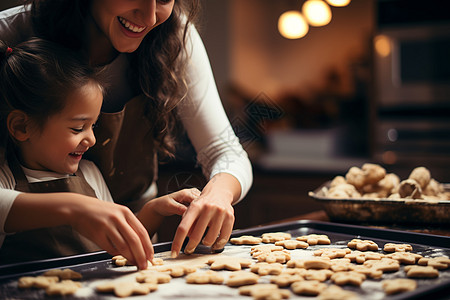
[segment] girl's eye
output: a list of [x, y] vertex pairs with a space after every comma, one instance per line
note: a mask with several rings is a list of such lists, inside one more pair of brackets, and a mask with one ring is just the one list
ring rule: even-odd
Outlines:
[[77, 133], [81, 133], [83, 130], [83, 128], [71, 128], [71, 130]]
[[163, 4], [167, 4], [173, 1], [174, 0], [159, 0], [157, 1]]

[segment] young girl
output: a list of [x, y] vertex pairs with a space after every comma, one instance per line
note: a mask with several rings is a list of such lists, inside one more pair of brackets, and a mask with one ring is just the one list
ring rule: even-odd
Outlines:
[[[146, 229], [130, 210], [114, 203], [102, 176], [95, 164], [81, 158], [96, 142], [93, 129], [99, 115], [103, 99], [103, 88], [98, 74], [82, 64], [72, 51], [44, 40], [33, 39], [12, 48], [0, 41], [0, 142], [7, 159], [0, 166], [0, 188], [14, 190], [15, 200], [21, 205], [10, 207], [9, 216], [21, 215], [5, 226], [6, 233], [10, 227], [19, 232], [10, 235], [0, 234], [0, 263], [39, 259], [70, 255], [100, 250], [99, 245], [113, 254], [124, 254], [133, 261], [137, 260], [130, 246], [140, 246], [135, 236], [120, 233], [123, 222], [132, 227], [138, 237], [151, 250], [151, 243]], [[152, 222], [158, 222], [159, 213], [171, 215], [170, 209], [155, 210], [149, 204], [142, 211], [147, 220], [145, 224], [151, 230]], [[161, 197], [155, 202], [169, 203], [169, 197]], [[189, 202], [179, 194], [171, 197]], [[32, 194], [38, 194], [41, 198], [26, 198]], [[152, 252], [146, 254], [146, 258], [152, 259]], [[112, 215], [109, 219], [104, 214]]]
[[[172, 245], [172, 256], [177, 256], [186, 237], [190, 237], [184, 252], [192, 252], [199, 243], [218, 249], [223, 248], [230, 236], [234, 222], [234, 205], [245, 196], [252, 183], [252, 172], [250, 162], [227, 118], [217, 91], [207, 55], [201, 39], [192, 22], [198, 10], [199, 0], [152, 0], [139, 1], [118, 0], [30, 0], [27, 6], [14, 8], [0, 13], [0, 38], [14, 44], [35, 35], [49, 39], [79, 52], [93, 66], [101, 66], [107, 69], [111, 83], [106, 89], [105, 100], [96, 130], [97, 144], [88, 152], [89, 157], [100, 169], [115, 201], [131, 208], [137, 212], [156, 196], [157, 161], [162, 157], [175, 154], [176, 127], [181, 123], [197, 153], [196, 158], [208, 181], [198, 198], [189, 205], [177, 229]], [[138, 241], [140, 246], [134, 248], [142, 264], [147, 250], [145, 241]], [[0, 190], [0, 198], [9, 198], [7, 190]], [[7, 224], [17, 217], [9, 214]], [[122, 232], [132, 232], [130, 228], [123, 227]], [[20, 203], [16, 200], [13, 207]]]

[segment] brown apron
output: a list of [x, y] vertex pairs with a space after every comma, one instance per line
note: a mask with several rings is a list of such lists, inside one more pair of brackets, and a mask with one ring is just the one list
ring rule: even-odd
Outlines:
[[[6, 236], [5, 240], [0, 249], [0, 264], [4, 264], [73, 255], [101, 250], [98, 246], [72, 229], [70, 226], [59, 226], [57, 227], [37, 229], [18, 233]], [[87, 182], [82, 174], [79, 170], [73, 175], [66, 178], [48, 181], [29, 183], [17, 160], [8, 158], [8, 163], [16, 182], [15, 190], [33, 193], [70, 192], [79, 193], [89, 196], [96, 197], [94, 190]]]
[[101, 113], [95, 131], [96, 141], [96, 145], [86, 153], [86, 158], [94, 162], [98, 167], [103, 175], [112, 195], [114, 202], [121, 204], [126, 205], [136, 212], [145, 204], [140, 201], [140, 197], [150, 186], [157, 178], [157, 158], [154, 148], [152, 134], [152, 125], [145, 116], [146, 106], [146, 98], [142, 96], [137, 96], [127, 103], [122, 111], [115, 113]]

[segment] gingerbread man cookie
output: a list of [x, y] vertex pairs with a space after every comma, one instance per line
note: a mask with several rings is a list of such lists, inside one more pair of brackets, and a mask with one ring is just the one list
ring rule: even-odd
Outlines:
[[431, 266], [435, 268], [435, 269], [442, 270], [446, 269], [450, 267], [450, 260], [448, 257], [444, 256], [439, 256], [441, 257], [425, 258], [421, 258], [418, 260], [418, 264], [420, 265], [427, 266]]
[[262, 234], [262, 242], [265, 243], [274, 243], [278, 241], [287, 240], [291, 239], [291, 234], [283, 232], [274, 232], [272, 233], [266, 233]]
[[413, 249], [411, 245], [409, 244], [400, 244], [390, 243], [386, 243], [384, 246], [383, 250], [386, 252], [403, 252], [412, 251]]
[[198, 271], [190, 274], [186, 276], [186, 282], [190, 284], [222, 284], [224, 280], [223, 276], [218, 272], [210, 270], [206, 270], [208, 271]]
[[24, 276], [19, 278], [18, 283], [18, 287], [23, 289], [28, 288], [47, 288], [50, 284], [55, 283], [59, 281], [59, 277], [55, 276], [35, 276], [37, 277], [29, 276]]
[[275, 245], [278, 246], [282, 246], [287, 249], [291, 250], [298, 249], [305, 249], [309, 247], [309, 244], [305, 242], [297, 240], [281, 240], [283, 241], [279, 241], [275, 242]]
[[231, 273], [228, 279], [227, 284], [228, 286], [233, 287], [237, 287], [247, 285], [252, 285], [257, 283], [260, 277], [260, 276], [254, 273], [246, 271], [236, 271]]
[[159, 284], [168, 283], [170, 282], [172, 277], [168, 274], [160, 272], [154, 271], [150, 271], [146, 270], [148, 271], [140, 271], [136, 277], [136, 281], [140, 283], [150, 283]]
[[370, 240], [352, 239], [347, 245], [349, 248], [354, 249], [361, 251], [366, 251], [370, 250], [373, 251], [377, 251], [378, 249], [378, 245], [374, 242]]
[[261, 300], [280, 299], [288, 299], [290, 296], [290, 292], [287, 290], [279, 289], [277, 285], [273, 284], [254, 284], [256, 285], [244, 286], [239, 288], [239, 293], [242, 295], [251, 296], [255, 299]]
[[249, 235], [244, 235], [242, 236], [229, 239], [231, 244], [240, 245], [256, 245], [261, 243], [262, 242], [262, 238]]
[[50, 284], [45, 290], [46, 294], [50, 296], [62, 296], [75, 294], [80, 287], [81, 289], [81, 283], [73, 281], [69, 279], [65, 280], [64, 280]]
[[334, 273], [331, 277], [331, 281], [338, 285], [344, 285], [348, 284], [356, 286], [360, 286], [362, 283], [366, 278], [364, 274], [353, 271], [346, 271], [342, 272], [338, 272]]
[[417, 284], [415, 280], [408, 279], [404, 278], [399, 278], [395, 279], [391, 279], [383, 280], [382, 283], [382, 287], [384, 291], [387, 295], [391, 295], [415, 290], [417, 286]]
[[251, 266], [250, 270], [254, 273], [255, 273], [261, 276], [270, 275], [280, 275], [283, 269], [283, 265], [279, 263], [273, 263], [259, 262]]
[[83, 276], [79, 273], [70, 269], [66, 268], [67, 269], [52, 269], [47, 271], [43, 273], [43, 276], [57, 276], [60, 280], [71, 279], [81, 279], [82, 277]]
[[207, 263], [210, 265], [212, 270], [224, 270], [237, 271], [242, 269], [243, 268], [248, 268], [253, 262], [253, 261], [249, 259], [233, 257], [221, 256], [222, 257], [217, 257], [209, 259]]
[[310, 234], [308, 235], [301, 236], [296, 238], [296, 240], [305, 242], [312, 246], [315, 245], [319, 244], [320, 245], [328, 245], [332, 243], [327, 235], [311, 234]]
[[298, 295], [315, 296], [321, 293], [321, 292], [327, 288], [327, 285], [321, 282], [313, 280], [308, 280], [310, 281], [299, 281], [292, 283], [291, 288], [294, 293]]
[[113, 292], [117, 297], [128, 297], [132, 295], [146, 295], [153, 291], [157, 290], [157, 284], [152, 283], [148, 283], [128, 282], [119, 282], [109, 281], [104, 283], [97, 285], [96, 290], [101, 293], [109, 293]]

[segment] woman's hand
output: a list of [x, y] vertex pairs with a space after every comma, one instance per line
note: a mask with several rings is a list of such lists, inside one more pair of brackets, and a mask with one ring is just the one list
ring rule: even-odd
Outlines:
[[[176, 232], [172, 245], [172, 257], [176, 257], [180, 251], [185, 238], [189, 236], [189, 241], [184, 250], [185, 253], [192, 253], [200, 242], [207, 246], [211, 246], [214, 249], [222, 249], [228, 241], [232, 231], [235, 219], [232, 204], [240, 195], [240, 185], [236, 178], [229, 174], [222, 173], [213, 177], [207, 184], [198, 198], [192, 201], [190, 205], [185, 212]], [[207, 228], [208, 230], [206, 236], [201, 240]]]

